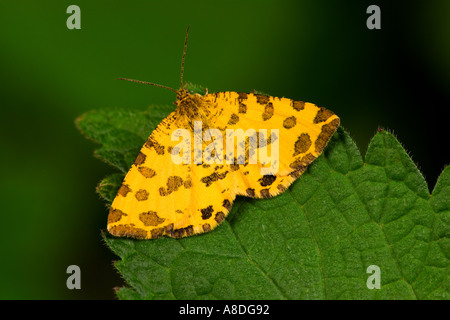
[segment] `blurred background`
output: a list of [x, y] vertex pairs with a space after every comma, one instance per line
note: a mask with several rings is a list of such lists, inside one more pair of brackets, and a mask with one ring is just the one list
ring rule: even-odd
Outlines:
[[[106, 227], [107, 210], [95, 191], [96, 184], [114, 169], [92, 157], [95, 144], [83, 138], [74, 125], [75, 118], [88, 110], [107, 108], [145, 109], [150, 105], [171, 104], [175, 98], [171, 91], [115, 80], [119, 76], [154, 82], [175, 88], [179, 87], [180, 64], [186, 27], [191, 24], [185, 68], [185, 80], [205, 86], [211, 91], [249, 91], [256, 89], [277, 96], [312, 102], [330, 109], [341, 117], [342, 125], [348, 130], [364, 155], [371, 138], [380, 127], [392, 130], [424, 173], [431, 190], [445, 165], [450, 163], [448, 119], [446, 115], [450, 105], [450, 1], [415, 1], [244, 1], [81, 1], [10, 1], [2, 0], [0, 4], [0, 139], [1, 155], [0, 201], [0, 299], [115, 299], [113, 287], [123, 285], [123, 281], [111, 265], [116, 257], [102, 242], [100, 231]], [[66, 269], [71, 263], [81, 267], [81, 290], [68, 290]], [[381, 30], [368, 30], [366, 9], [372, 3], [381, 7]], [[81, 8], [81, 30], [68, 30], [66, 8], [74, 3]]]

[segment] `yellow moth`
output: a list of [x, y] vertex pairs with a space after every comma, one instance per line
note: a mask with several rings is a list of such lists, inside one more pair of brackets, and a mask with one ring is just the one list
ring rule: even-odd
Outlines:
[[320, 154], [340, 124], [340, 120], [333, 112], [310, 103], [251, 93], [224, 92], [201, 94], [190, 94], [183, 86], [183, 71], [187, 40], [187, 30], [182, 61], [181, 76], [181, 88], [177, 90], [151, 83], [128, 79], [123, 79], [163, 87], [176, 92], [176, 110], [167, 116], [150, 135], [127, 174], [110, 208], [107, 227], [110, 234], [141, 239], [154, 239], [165, 235], [178, 238], [211, 231], [225, 220], [237, 195], [255, 198], [268, 198], [283, 192], [293, 183]]

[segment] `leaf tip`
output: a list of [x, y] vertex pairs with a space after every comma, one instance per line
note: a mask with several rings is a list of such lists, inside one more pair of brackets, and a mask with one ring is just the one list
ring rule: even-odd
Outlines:
[[83, 114], [79, 115], [79, 116], [75, 118], [74, 122], [75, 126], [80, 132], [84, 134], [84, 132], [82, 128], [81, 127], [80, 123], [84, 120], [85, 116], [85, 114]]

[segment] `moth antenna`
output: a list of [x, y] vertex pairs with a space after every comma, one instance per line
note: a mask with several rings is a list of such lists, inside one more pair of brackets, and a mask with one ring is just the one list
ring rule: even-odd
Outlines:
[[166, 86], [153, 83], [137, 80], [133, 79], [123, 78], [118, 78], [115, 80], [122, 80], [134, 82], [143, 84], [150, 85], [158, 87], [167, 89], [172, 91], [176, 93], [178, 92], [176, 90]]
[[186, 31], [184, 46], [183, 54], [182, 58], [181, 67], [181, 89], [184, 89], [183, 83], [184, 65], [185, 58], [187, 46], [188, 34], [190, 26], [189, 24]]

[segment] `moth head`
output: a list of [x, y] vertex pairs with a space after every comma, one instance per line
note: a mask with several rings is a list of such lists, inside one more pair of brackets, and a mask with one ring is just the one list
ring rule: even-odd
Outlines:
[[181, 88], [177, 91], [177, 95], [176, 99], [175, 104], [178, 104], [178, 102], [186, 98], [189, 94], [189, 93], [186, 89], [182, 88]]

